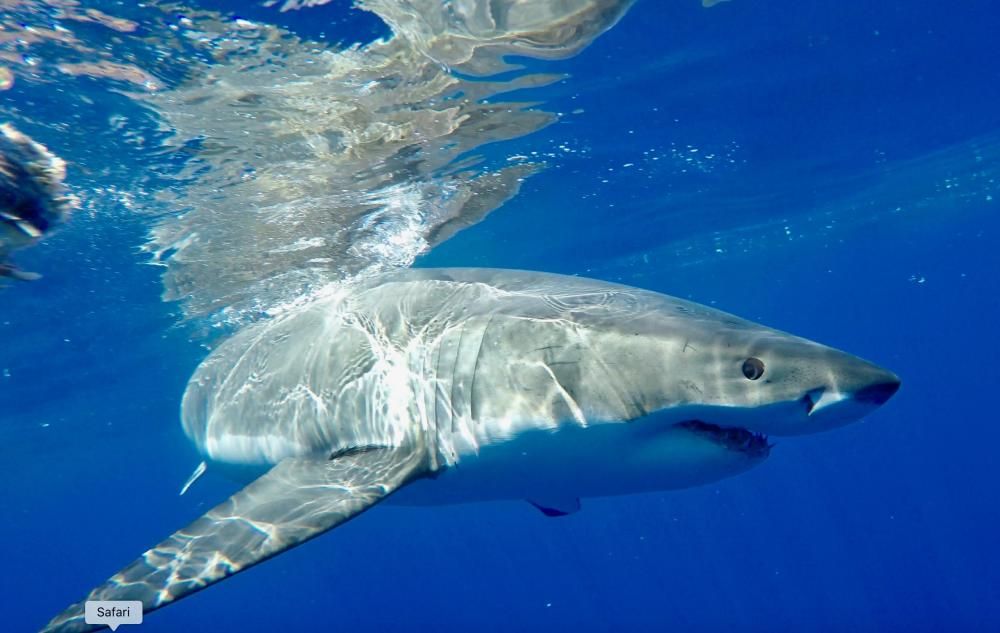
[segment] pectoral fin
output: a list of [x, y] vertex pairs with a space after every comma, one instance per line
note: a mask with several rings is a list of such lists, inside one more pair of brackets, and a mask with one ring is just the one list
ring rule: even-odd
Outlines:
[[314, 537], [358, 515], [401, 487], [427, 472], [427, 460], [423, 451], [398, 448], [372, 448], [359, 453], [347, 454], [330, 461], [293, 458], [282, 461], [267, 473], [185, 528], [178, 531], [91, 592], [85, 600], [73, 605], [51, 621], [44, 632], [91, 631], [104, 627], [84, 623], [84, 605], [87, 600], [141, 600], [146, 613], [199, 590]]
[[580, 499], [577, 497], [544, 495], [537, 498], [529, 498], [528, 502], [548, 517], [559, 517], [573, 514], [579, 511], [581, 507]]

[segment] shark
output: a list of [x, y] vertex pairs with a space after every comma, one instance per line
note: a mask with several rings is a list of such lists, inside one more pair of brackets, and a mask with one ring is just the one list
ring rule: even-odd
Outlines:
[[580, 499], [692, 487], [737, 475], [764, 462], [772, 451], [771, 437], [820, 433], [860, 420], [889, 400], [901, 385], [895, 373], [856, 356], [689, 301], [605, 281], [529, 271], [457, 268], [402, 270], [339, 287], [305, 305], [243, 329], [219, 345], [196, 369], [182, 398], [182, 428], [209, 465], [252, 480], [243, 489], [152, 548], [48, 623], [45, 632], [91, 631], [102, 627], [85, 623], [86, 600], [139, 600], [147, 613], [196, 592], [334, 528], [382, 502], [430, 505], [524, 498], [550, 517], [571, 514], [580, 508]]

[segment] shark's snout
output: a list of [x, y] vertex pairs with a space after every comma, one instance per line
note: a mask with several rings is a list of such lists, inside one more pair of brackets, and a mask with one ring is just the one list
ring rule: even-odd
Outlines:
[[809, 389], [800, 400], [805, 412], [807, 423], [784, 425], [771, 431], [777, 434], [790, 434], [811, 433], [838, 427], [861, 419], [890, 400], [900, 387], [900, 379], [892, 372], [866, 361], [838, 353], [839, 361], [830, 364], [828, 384]]
[[718, 420], [707, 417], [707, 421], [727, 426], [739, 426], [756, 432], [779, 436], [809, 434], [822, 432], [861, 420], [889, 401], [900, 388], [900, 379], [892, 371], [851, 354], [794, 337], [782, 338], [776, 335], [765, 346], [758, 341], [751, 353], [754, 359], [759, 359], [762, 369], [759, 376], [750, 376], [744, 370], [734, 382], [743, 388], [741, 392], [733, 389], [728, 393], [744, 394], [751, 407], [734, 402], [731, 415], [724, 411]]
[[889, 400], [898, 390], [900, 386], [900, 380], [894, 375], [892, 379], [867, 386], [854, 393], [853, 397], [858, 402], [871, 404], [875, 406], [880, 406]]

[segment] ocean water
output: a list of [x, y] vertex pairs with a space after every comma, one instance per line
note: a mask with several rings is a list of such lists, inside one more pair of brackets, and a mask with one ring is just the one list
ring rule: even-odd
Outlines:
[[[896, 371], [904, 384], [893, 400], [860, 423], [820, 435], [780, 438], [766, 463], [740, 476], [689, 490], [584, 500], [581, 512], [554, 520], [519, 501], [422, 508], [381, 506], [332, 532], [153, 614], [136, 631], [1000, 631], [1000, 575], [996, 391], [1000, 261], [1000, 63], [994, 38], [999, 11], [991, 2], [931, 3], [724, 2], [708, 8], [693, 0], [547, 3], [488, 3], [501, 21], [486, 28], [463, 11], [476, 2], [338, 2], [292, 10], [233, 2], [174, 4], [0, 2], [0, 118], [45, 145], [69, 165], [65, 184], [80, 202], [67, 224], [38, 244], [13, 254], [19, 266], [44, 278], [0, 288], [0, 630], [33, 631], [148, 548], [240, 487], [210, 472], [182, 497], [177, 491], [201, 459], [180, 429], [179, 408], [186, 381], [210, 348], [235, 329], [288, 310], [329, 283], [406, 265], [510, 267], [576, 274], [634, 285], [691, 299], [858, 354]], [[540, 6], [601, 9], [590, 14], [545, 15], [533, 32], [514, 18]]]

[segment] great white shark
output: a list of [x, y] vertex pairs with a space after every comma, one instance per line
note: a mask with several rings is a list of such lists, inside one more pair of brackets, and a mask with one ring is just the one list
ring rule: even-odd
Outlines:
[[[846, 353], [681, 299], [602, 281], [534, 272], [481, 269], [415, 269], [394, 273], [341, 289], [302, 308], [242, 330], [213, 351], [192, 376], [182, 403], [183, 429], [211, 465], [264, 473], [220, 505], [158, 544], [93, 591], [84, 600], [142, 600], [146, 613], [208, 586], [339, 525], [389, 497], [398, 502], [434, 504], [499, 499], [527, 499], [551, 516], [575, 511], [579, 498], [682, 488], [716, 481], [759, 465], [770, 453], [768, 437], [818, 433], [856, 421], [886, 402], [901, 384], [894, 373]], [[90, 631], [81, 600], [53, 619], [45, 631]]]

